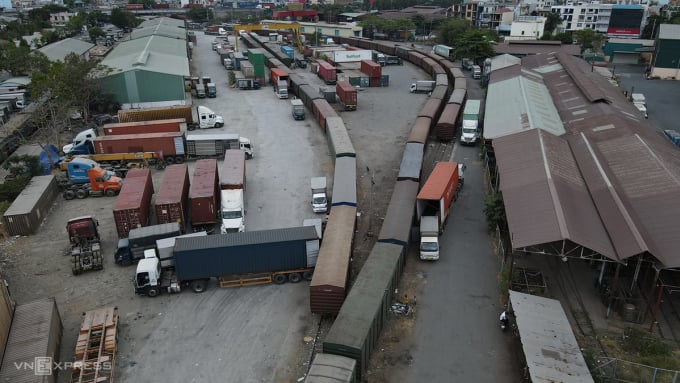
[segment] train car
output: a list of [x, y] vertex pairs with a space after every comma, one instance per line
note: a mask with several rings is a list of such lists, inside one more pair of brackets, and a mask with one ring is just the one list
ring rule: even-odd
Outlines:
[[343, 121], [340, 117], [326, 117], [326, 129], [329, 147], [332, 156], [337, 158], [342, 157], [356, 157], [356, 153]]
[[318, 89], [310, 85], [300, 85], [298, 92], [299, 92], [298, 96], [309, 110], [312, 110], [313, 105], [311, 104], [314, 100], [322, 98], [319, 94]]
[[312, 110], [321, 128], [325, 130], [327, 125], [327, 118], [332, 117], [338, 117], [338, 116], [334, 108], [329, 104], [327, 100], [323, 99], [317, 99], [312, 102], [313, 107]]
[[356, 383], [356, 360], [349, 358], [337, 355], [321, 353], [317, 353], [305, 378], [304, 383]]
[[376, 346], [381, 331], [386, 321], [392, 297], [392, 293], [396, 287], [403, 267], [403, 248], [398, 245], [383, 243], [376, 243], [361, 270], [347, 298], [323, 343], [323, 352], [351, 358], [357, 361], [356, 370], [358, 379], [365, 379], [370, 356]]
[[467, 79], [465, 78], [456, 78], [454, 82], [454, 89], [461, 89], [466, 90], [467, 88]]
[[410, 131], [409, 136], [407, 139], [407, 143], [413, 142], [417, 143], [426, 144], [432, 122], [431, 118], [427, 117], [417, 117]]
[[464, 89], [454, 89], [449, 98], [448, 103], [454, 103], [462, 106], [465, 101], [466, 97], [466, 90]]
[[420, 143], [406, 143], [402, 156], [402, 160], [400, 166], [397, 179], [398, 181], [409, 180], [419, 182], [421, 174], [424, 151], [424, 144]]
[[396, 55], [396, 45], [392, 44], [386, 42], [376, 41], [374, 43], [375, 45], [375, 49], [379, 51], [384, 54], [394, 56]]
[[457, 123], [461, 108], [461, 104], [451, 103], [447, 103], [444, 108], [435, 126], [435, 134], [438, 139], [442, 141], [449, 141], [454, 140]]
[[437, 85], [430, 95], [430, 99], [438, 99], [446, 101], [448, 98], [448, 86], [444, 85]]
[[415, 51], [413, 50], [415, 49], [403, 46], [399, 46], [395, 47], [395, 55], [403, 59], [404, 60], [409, 60], [410, 62], [409, 58], [411, 51]]
[[[352, 247], [354, 232], [356, 225], [356, 206], [332, 206], [324, 233], [324, 237], [320, 247], [314, 272], [310, 286], [310, 306], [311, 312], [321, 314], [338, 314], [346, 296], [346, 290], [350, 267], [350, 259], [352, 255]], [[334, 180], [334, 186], [338, 181]]]
[[418, 193], [419, 186], [419, 182], [408, 180], [405, 180], [396, 182], [378, 237], [378, 243], [390, 243], [400, 245], [407, 249], [411, 236], [411, 232], [415, 215], [416, 198]]
[[437, 121], [439, 114], [441, 105], [443, 104], [443, 100], [439, 99], [430, 98], [419, 112], [418, 117], [429, 117], [433, 121]]
[[302, 76], [298, 74], [294, 73], [290, 73], [289, 76], [289, 88], [292, 92], [295, 95], [299, 98], [301, 98], [300, 95], [299, 90], [300, 86], [304, 85], [308, 85], [308, 80], [307, 80]]
[[435, 81], [437, 86], [443, 86], [441, 85], [448, 87], [449, 84], [448, 77], [446, 74], [437, 74], [435, 77]]
[[465, 78], [465, 76], [460, 68], [451, 68], [450, 71], [451, 75], [454, 79]]
[[421, 69], [426, 72], [426, 73], [432, 77], [434, 77], [434, 66], [436, 65], [438, 66], [437, 62], [426, 56], [423, 56], [421, 63]]
[[356, 179], [356, 158], [352, 157], [340, 157], [335, 159], [335, 166], [333, 183], [332, 202], [333, 209], [336, 206], [357, 206]]
[[408, 60], [419, 67], [423, 68], [423, 61], [425, 57], [423, 54], [415, 50], [412, 50], [408, 52]]
[[285, 65], [278, 59], [276, 58], [267, 58], [265, 61], [266, 65], [269, 69], [276, 68], [278, 68]]

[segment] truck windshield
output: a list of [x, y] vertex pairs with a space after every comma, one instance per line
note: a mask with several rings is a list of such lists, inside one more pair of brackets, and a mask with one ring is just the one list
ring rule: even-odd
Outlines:
[[104, 181], [109, 181], [113, 175], [115, 175], [116, 174], [111, 171], [107, 171], [109, 170], [105, 171], [103, 177]]
[[222, 218], [225, 219], [238, 219], [242, 217], [241, 211], [240, 210], [238, 211], [223, 211], [222, 214]]
[[474, 134], [476, 133], [476, 129], [472, 128], [463, 128], [463, 133], [466, 134]]
[[438, 251], [438, 243], [436, 242], [422, 242], [420, 246], [420, 250], [426, 252], [434, 252]]
[[326, 202], [326, 198], [324, 197], [316, 197], [313, 199], [313, 203], [316, 204], [325, 204]]
[[147, 272], [139, 272], [136, 277], [136, 281], [137, 287], [143, 287], [149, 284], [150, 282], [149, 273]]

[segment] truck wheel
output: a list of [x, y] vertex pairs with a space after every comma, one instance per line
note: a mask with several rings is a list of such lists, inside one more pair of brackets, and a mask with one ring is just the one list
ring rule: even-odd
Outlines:
[[187, 130], [192, 131], [196, 129], [196, 126], [192, 124], [188, 124], [187, 126]]
[[303, 274], [303, 278], [308, 281], [311, 281], [313, 277], [313, 272], [311, 271], [305, 271]]
[[130, 266], [132, 264], [132, 260], [130, 259], [126, 259], [121, 262], [122, 267], [123, 266]]
[[88, 195], [87, 191], [82, 189], [81, 189], [77, 191], [76, 190], [75, 196], [79, 199], [83, 199], [87, 197]]
[[152, 287], [147, 290], [147, 296], [151, 297], [155, 297], [159, 295], [159, 291], [156, 287]]
[[273, 283], [276, 284], [282, 284], [286, 283], [287, 279], [286, 275], [282, 274], [276, 274], [273, 279]]
[[177, 164], [181, 164], [185, 162], [185, 158], [180, 156], [176, 157], [175, 158], [175, 163]]
[[288, 278], [291, 283], [297, 283], [301, 281], [302, 280], [302, 276], [298, 273], [292, 273], [288, 275]]
[[167, 157], [165, 160], [166, 164], [171, 165], [175, 163], [175, 158], [173, 157]]
[[207, 284], [205, 280], [195, 280], [190, 283], [190, 288], [196, 293], [201, 293], [205, 291], [207, 287]]
[[214, 127], [216, 128], [220, 128], [224, 125], [221, 123], [216, 123]]
[[105, 192], [106, 196], [111, 197], [115, 196], [116, 195], [116, 191], [113, 189], [107, 189]]
[[64, 199], [69, 200], [70, 200], [74, 199], [76, 195], [74, 194], [76, 193], [71, 190], [68, 190], [63, 193], [63, 195]]

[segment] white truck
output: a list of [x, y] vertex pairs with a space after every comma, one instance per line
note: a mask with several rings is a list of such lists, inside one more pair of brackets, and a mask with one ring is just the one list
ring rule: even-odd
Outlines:
[[323, 213], [327, 212], [327, 207], [328, 203], [327, 198], [327, 194], [326, 177], [311, 177], [312, 200], [311, 204], [315, 213]]
[[199, 232], [191, 233], [178, 236], [160, 239], [156, 240], [156, 249], [149, 249], [144, 251], [144, 258], [148, 258], [151, 256], [158, 256], [162, 268], [170, 267], [174, 267], [173, 249], [177, 238], [182, 238], [204, 236], [208, 235], [206, 231], [201, 231]]
[[433, 91], [435, 87], [436, 83], [435, 81], [428, 80], [425, 80], [421, 81], [415, 81], [417, 82], [411, 84], [410, 89], [410, 93], [428, 93]]
[[244, 206], [243, 189], [229, 189], [225, 190], [221, 190], [221, 234], [229, 233], [244, 232], [245, 230], [245, 215]]
[[439, 230], [438, 216], [422, 216], [420, 224], [420, 260], [439, 260], [439, 246], [438, 242]]
[[466, 102], [463, 112], [461, 139], [460, 142], [463, 145], [475, 145], [480, 137], [479, 126], [479, 122], [481, 107], [481, 100], [470, 100], [469, 98]]
[[641, 93], [632, 93], [630, 98], [633, 103], [634, 106], [642, 113], [645, 118], [648, 118], [648, 115], [645, 95]]
[[276, 84], [275, 85], [275, 92], [278, 98], [281, 99], [288, 99], [288, 84], [286, 80], [278, 80]]

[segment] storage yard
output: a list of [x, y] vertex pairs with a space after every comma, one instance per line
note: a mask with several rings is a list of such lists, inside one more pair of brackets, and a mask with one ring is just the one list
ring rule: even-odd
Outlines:
[[[309, 283], [257, 286], [220, 290], [214, 281], [202, 295], [186, 292], [152, 298], [134, 295], [132, 280], [136, 266], [116, 266], [113, 255], [119, 235], [111, 212], [118, 198], [93, 198], [64, 201], [58, 195], [49, 213], [33, 236], [6, 239], [2, 244], [3, 269], [14, 299], [21, 303], [49, 296], [55, 296], [64, 327], [60, 353], [60, 360], [72, 361], [83, 312], [107, 306], [116, 306], [120, 317], [114, 376], [121, 381], [294, 381], [306, 371], [305, 361], [309, 356], [303, 347], [305, 335], [315, 336], [319, 319], [309, 312]], [[359, 108], [322, 128], [313, 117], [297, 122], [290, 115], [290, 102], [278, 98], [269, 91], [244, 92], [227, 87], [224, 67], [218, 64], [210, 47], [211, 37], [198, 34], [199, 41], [192, 65], [195, 71], [212, 76], [218, 86], [218, 98], [203, 99], [200, 103], [224, 115], [225, 127], [195, 134], [235, 133], [251, 138], [256, 156], [246, 162], [247, 186], [245, 191], [247, 231], [299, 227], [304, 219], [320, 217], [312, 212], [309, 199], [309, 178], [321, 175], [327, 176], [329, 190], [334, 192], [331, 200], [359, 200], [359, 208], [339, 206], [336, 215], [345, 209], [360, 212], [357, 225], [364, 232], [383, 215], [397, 172], [401, 147], [408, 134], [409, 126], [419, 107], [406, 91], [410, 82], [428, 76], [409, 64], [382, 70], [392, 76], [390, 87], [362, 89], [359, 93]], [[99, 219], [104, 270], [72, 276], [70, 259], [63, 255], [69, 245], [64, 229], [66, 219], [91, 214]], [[344, 158], [337, 166], [345, 162], [355, 175], [346, 183], [357, 187], [348, 189], [334, 189], [334, 156]], [[318, 89], [323, 82], [308, 71], [300, 69], [296, 73]], [[156, 193], [161, 186], [164, 171], [153, 168], [151, 172]], [[352, 144], [366, 154], [358, 158], [344, 157]], [[355, 257], [367, 252], [363, 238], [357, 238]], [[193, 177], [196, 161], [188, 161], [188, 174]], [[392, 116], [388, 124], [376, 110], [387, 112]], [[182, 368], [149, 369], [159, 365], [176, 365]], [[343, 122], [350, 134], [337, 128]], [[61, 374], [59, 381], [68, 381], [68, 374]], [[332, 153], [329, 148], [343, 148], [348, 147]], [[371, 199], [371, 179], [375, 182]], [[416, 96], [420, 103], [427, 98]]]

